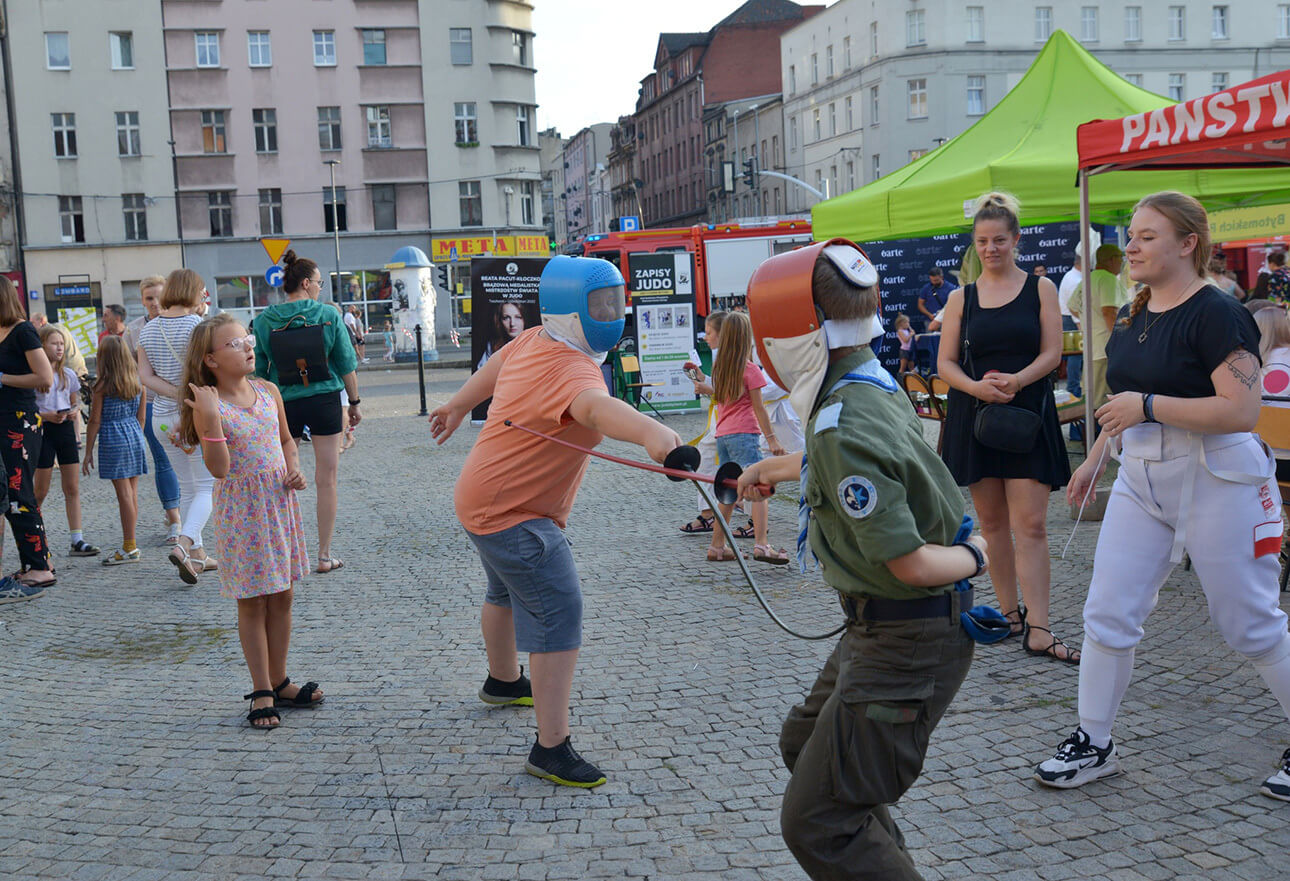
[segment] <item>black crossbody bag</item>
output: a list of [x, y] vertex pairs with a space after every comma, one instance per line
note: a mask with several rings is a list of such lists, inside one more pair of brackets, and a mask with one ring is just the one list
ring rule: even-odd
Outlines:
[[278, 384], [282, 386], [309, 385], [331, 379], [327, 356], [325, 326], [329, 322], [321, 324], [295, 323], [306, 319], [303, 315], [295, 315], [281, 327], [271, 330], [269, 336], [269, 347], [278, 375]]
[[[1051, 393], [1046, 388], [1039, 413], [1026, 408], [1008, 404], [987, 404], [974, 397], [976, 408], [973, 429], [974, 436], [979, 443], [993, 449], [1016, 454], [1028, 453], [1034, 448]], [[965, 320], [960, 335], [963, 351], [961, 363], [973, 379], [979, 380], [973, 363], [967, 323], [971, 312], [971, 303], [976, 301], [977, 292], [974, 287], [972, 299], [968, 301], [965, 290]], [[1048, 383], [1051, 378], [1045, 377], [1041, 382]]]

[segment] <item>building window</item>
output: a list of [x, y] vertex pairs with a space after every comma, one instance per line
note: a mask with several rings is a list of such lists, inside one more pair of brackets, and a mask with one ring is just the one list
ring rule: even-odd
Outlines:
[[460, 227], [483, 226], [481, 185], [480, 181], [460, 181], [459, 186]]
[[517, 105], [516, 110], [517, 136], [517, 144], [520, 146], [531, 146], [530, 121], [529, 107], [523, 105]]
[[323, 201], [324, 227], [326, 232], [347, 231], [346, 187], [342, 186], [333, 187], [327, 186], [323, 188]]
[[85, 241], [82, 205], [82, 198], [78, 196], [59, 196], [59, 207], [61, 231], [61, 240], [68, 243]]
[[340, 106], [335, 106], [317, 107], [319, 144], [322, 151], [329, 151], [340, 150], [342, 146], [340, 116]]
[[450, 60], [453, 65], [471, 65], [473, 61], [472, 29], [468, 28], [450, 28]]
[[1168, 94], [1171, 100], [1179, 102], [1184, 101], [1185, 87], [1186, 77], [1185, 73], [1170, 73], [1168, 80]]
[[798, 128], [798, 121], [796, 116], [790, 117], [790, 148], [795, 151], [799, 147]]
[[51, 117], [54, 146], [54, 155], [58, 158], [77, 158], [77, 149], [74, 113], [52, 113]]
[[876, 180], [881, 176], [880, 165], [880, 155], [877, 153], [873, 153], [871, 159], [872, 179]]
[[845, 107], [845, 113], [846, 127], [847, 131], [851, 131], [855, 129], [853, 114], [853, 100], [851, 96], [847, 96], [844, 103]]
[[851, 50], [851, 39], [849, 35], [843, 38], [843, 49], [845, 69], [849, 69], [853, 66]]
[[1125, 6], [1125, 34], [1124, 38], [1126, 42], [1140, 42], [1142, 38], [1141, 24], [1142, 24], [1142, 6]]
[[1098, 8], [1091, 6], [1081, 7], [1080, 17], [1081, 27], [1081, 42], [1097, 42], [1099, 38], [1098, 15]]
[[835, 73], [834, 66], [834, 58], [832, 45], [826, 47], [826, 77], [830, 79], [834, 77]]
[[772, 135], [771, 144], [771, 150], [772, 170], [781, 167], [778, 135]]
[[126, 241], [146, 241], [148, 237], [147, 233], [145, 197], [141, 192], [134, 194], [126, 194], [122, 195], [125, 236]]
[[796, 72], [794, 64], [789, 66], [789, 94], [795, 94], [797, 90], [796, 79]]
[[284, 230], [281, 189], [277, 188], [258, 189], [259, 201], [260, 231], [261, 235], [275, 235], [282, 234]]
[[211, 237], [231, 237], [233, 233], [231, 193], [227, 191], [209, 191], [208, 196], [208, 209]]
[[1211, 76], [1211, 92], [1219, 92], [1225, 90], [1229, 87], [1230, 83], [1229, 73], [1225, 72], [1213, 72]]
[[847, 161], [846, 165], [847, 187], [848, 191], [856, 189], [855, 172], [855, 166], [854, 161]]
[[132, 42], [132, 32], [110, 32], [109, 40], [112, 69], [134, 69]]
[[837, 136], [836, 102], [831, 102], [828, 104], [830, 136]]
[[984, 42], [984, 7], [980, 6], [969, 6], [966, 8], [967, 18], [967, 29], [966, 42]]
[[1122, 75], [1124, 79], [1131, 84], [1141, 88], [1143, 80], [1143, 75], [1139, 73], [1129, 73]]
[[981, 115], [985, 113], [985, 75], [969, 75], [967, 79], [967, 114], [971, 116]]
[[200, 113], [203, 148], [203, 153], [226, 153], [226, 134], [225, 111], [219, 110], [207, 110]]
[[917, 10], [906, 11], [907, 39], [907, 47], [926, 45], [925, 22], [925, 10]]
[[524, 225], [532, 225], [536, 224], [534, 189], [534, 183], [531, 181], [525, 181], [520, 183], [520, 195], [521, 223]]
[[456, 102], [454, 106], [454, 121], [457, 144], [473, 144], [478, 142], [476, 107], [476, 102]]
[[314, 30], [313, 38], [314, 66], [336, 66], [337, 62], [334, 31], [326, 30]]
[[1185, 7], [1180, 5], [1169, 6], [1168, 17], [1168, 40], [1175, 41], [1185, 40]]
[[135, 111], [115, 112], [115, 116], [118, 144], [118, 156], [141, 156], [141, 136], [139, 120], [139, 113]]
[[1278, 7], [1278, 18], [1277, 39], [1283, 40], [1290, 39], [1290, 4], [1280, 4]]
[[512, 33], [513, 60], [516, 65], [529, 67], [528, 39], [527, 34], [517, 31]]
[[373, 228], [377, 230], [397, 230], [396, 191], [395, 184], [378, 184], [370, 187], [372, 206]]
[[1035, 8], [1035, 42], [1045, 42], [1050, 38], [1052, 30], [1052, 7], [1048, 6], [1040, 6]]
[[44, 34], [46, 53], [47, 69], [56, 70], [70, 70], [71, 66], [70, 61], [69, 37], [67, 32], [47, 32]]
[[255, 144], [256, 153], [277, 153], [276, 109], [252, 109]]
[[368, 65], [387, 65], [386, 40], [386, 32], [382, 29], [364, 29], [362, 33], [363, 51], [363, 64]]
[[813, 110], [813, 140], [818, 141], [822, 139], [821, 111], [818, 107]]
[[208, 68], [220, 66], [219, 32], [195, 32], [196, 67]]
[[870, 60], [877, 58], [879, 53], [878, 30], [878, 26], [877, 22], [871, 22], [870, 27]]
[[927, 118], [927, 90], [925, 78], [918, 78], [907, 81], [909, 103], [908, 108], [908, 119], [914, 119]]
[[1216, 5], [1212, 7], [1212, 39], [1217, 40], [1224, 40], [1229, 39], [1229, 27], [1228, 6], [1224, 5]]
[[247, 35], [248, 41], [248, 59], [250, 67], [269, 67], [272, 63], [271, 40], [269, 31], [248, 31]]
[[393, 146], [391, 129], [390, 110], [388, 106], [380, 105], [366, 107], [367, 133], [367, 146], [377, 148], [388, 148]]
[[819, 74], [818, 53], [812, 53], [811, 58], [812, 80], [812, 85], [818, 85], [819, 81]]
[[880, 121], [879, 114], [880, 105], [879, 102], [879, 86], [872, 86], [870, 89], [870, 103], [871, 107], [870, 114], [870, 125], [878, 125]]

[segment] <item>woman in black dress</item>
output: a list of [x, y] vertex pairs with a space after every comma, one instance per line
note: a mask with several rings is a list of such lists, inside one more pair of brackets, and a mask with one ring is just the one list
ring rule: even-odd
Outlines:
[[[1000, 607], [1023, 637], [1025, 651], [1077, 664], [1080, 652], [1067, 646], [1050, 631], [1049, 608], [1051, 577], [1046, 522], [1049, 494], [1068, 483], [1070, 468], [1056, 413], [1050, 376], [1059, 364], [1062, 347], [1061, 315], [1055, 285], [1045, 277], [1033, 276], [1017, 266], [1014, 251], [1021, 236], [1016, 201], [1006, 194], [990, 193], [978, 199], [973, 224], [973, 245], [983, 268], [978, 280], [951, 294], [944, 315], [937, 373], [951, 385], [943, 457], [959, 485], [969, 487], [983, 533], [991, 549], [989, 570]], [[1007, 452], [981, 444], [973, 432], [978, 409], [990, 404], [1007, 404], [1040, 414], [1040, 427], [1031, 450], [1021, 453]]]

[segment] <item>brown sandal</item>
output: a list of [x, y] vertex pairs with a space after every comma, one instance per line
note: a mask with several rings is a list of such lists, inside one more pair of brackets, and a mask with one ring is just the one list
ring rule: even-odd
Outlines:
[[707, 561], [712, 562], [732, 562], [736, 560], [736, 551], [729, 547], [724, 546], [720, 549], [709, 547], [707, 551]]

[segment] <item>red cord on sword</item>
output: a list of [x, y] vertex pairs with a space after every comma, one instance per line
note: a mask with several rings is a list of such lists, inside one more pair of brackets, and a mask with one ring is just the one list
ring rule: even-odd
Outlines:
[[[675, 448], [665, 459], [663, 466], [644, 463], [599, 452], [515, 423], [510, 420], [503, 420], [505, 425], [568, 448], [608, 461], [645, 471], [662, 474], [675, 481], [691, 480], [709, 505], [728, 542], [734, 547], [735, 539], [729, 525], [716, 503], [733, 505], [738, 499], [738, 478], [743, 471], [736, 462], [728, 462], [720, 466], [714, 476], [698, 474], [695, 470], [701, 462], [701, 455], [697, 448], [685, 445]], [[741, 553], [736, 552], [735, 559], [759, 603], [778, 626], [792, 636], [811, 641], [832, 638], [847, 628], [845, 623], [826, 633], [811, 635], [803, 634], [791, 628], [777, 615], [761, 592]], [[774, 486], [756, 483], [757, 490], [765, 497], [773, 494]], [[713, 484], [715, 501], [701, 484]]]

